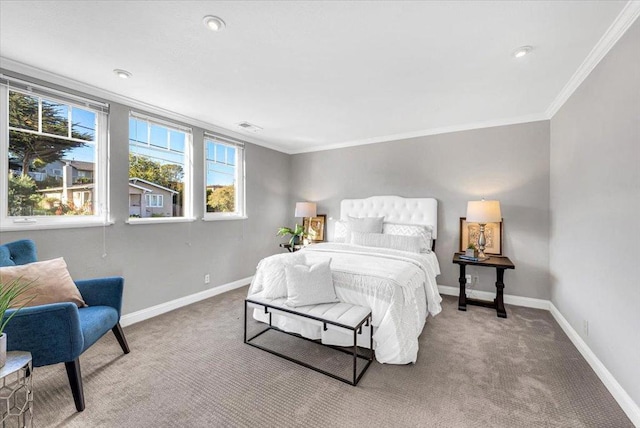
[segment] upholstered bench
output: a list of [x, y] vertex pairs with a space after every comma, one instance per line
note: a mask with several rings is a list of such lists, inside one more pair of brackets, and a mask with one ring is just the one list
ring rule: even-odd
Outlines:
[[[372, 319], [371, 310], [366, 307], [339, 302], [302, 306], [294, 308], [284, 304], [287, 298], [279, 298], [273, 299], [250, 296], [245, 300], [244, 325], [244, 343], [248, 344], [306, 367], [355, 386], [366, 371], [373, 360], [374, 354], [372, 343], [372, 336], [373, 328], [369, 328], [369, 345], [367, 355], [363, 355], [358, 352], [358, 335], [363, 333], [362, 326], [370, 326]], [[336, 350], [353, 355], [353, 374], [352, 379], [342, 377], [252, 342], [256, 338], [270, 330], [274, 330], [304, 339], [311, 340], [297, 334], [284, 331], [272, 325], [272, 314], [299, 319], [319, 326], [325, 331], [329, 328], [347, 330], [353, 334], [353, 340], [352, 351], [339, 347], [324, 345]], [[263, 310], [269, 319], [269, 327], [247, 339], [247, 313], [249, 308]], [[367, 361], [358, 375], [357, 371], [357, 362], [359, 358]]]

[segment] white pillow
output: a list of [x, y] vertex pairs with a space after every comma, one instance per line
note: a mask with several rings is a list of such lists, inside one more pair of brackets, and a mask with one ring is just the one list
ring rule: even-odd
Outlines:
[[284, 303], [288, 306], [293, 307], [318, 304], [339, 302], [336, 295], [330, 266], [331, 258], [325, 261], [311, 266], [303, 265], [285, 266], [288, 300]]
[[349, 233], [347, 222], [342, 220], [335, 221], [333, 241], [334, 242], [342, 243], [347, 242]]
[[420, 252], [430, 252], [432, 247], [432, 226], [423, 225], [390, 223], [389, 223], [385, 222], [383, 225], [383, 234], [410, 236], [418, 236], [420, 239]]
[[420, 253], [420, 238], [416, 236], [409, 236], [395, 235], [376, 233], [351, 232], [351, 244], [372, 247], [379, 247], [405, 251], [409, 252]]
[[267, 298], [278, 298], [287, 296], [287, 287], [285, 269], [286, 266], [305, 264], [306, 260], [304, 253], [296, 252], [294, 253], [280, 254], [265, 258], [259, 264], [258, 268], [261, 270], [263, 291], [261, 292], [261, 296]]
[[377, 233], [382, 233], [383, 227], [384, 217], [369, 217], [359, 218], [348, 216], [348, 227], [349, 231], [354, 232]]

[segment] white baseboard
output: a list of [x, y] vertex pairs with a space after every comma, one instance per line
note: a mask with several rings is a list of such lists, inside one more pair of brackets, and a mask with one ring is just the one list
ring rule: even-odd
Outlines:
[[[550, 303], [548, 300], [504, 294], [504, 302], [507, 304], [539, 309], [549, 310]], [[476, 290], [471, 290], [467, 287], [467, 296], [469, 297], [492, 301], [495, 297], [495, 292], [491, 292]], [[455, 296], [459, 296], [459, 287], [455, 287], [443, 285], [438, 285], [438, 287], [440, 294]]]
[[640, 408], [621, 386], [575, 330], [559, 311], [553, 303], [549, 302], [549, 310], [554, 318], [597, 375], [632, 422], [636, 427], [640, 427]]
[[[504, 294], [504, 299], [505, 303], [519, 306], [549, 310], [556, 321], [567, 335], [575, 346], [591, 367], [635, 426], [640, 428], [640, 408], [621, 386], [575, 330], [558, 310], [553, 303], [547, 300], [517, 296], [509, 295]], [[467, 296], [487, 300], [493, 300], [495, 297], [495, 293], [476, 290], [471, 291], [467, 288]], [[440, 293], [444, 295], [459, 296], [459, 287], [455, 287], [442, 285], [438, 285]]]
[[122, 315], [120, 323], [124, 327], [143, 321], [190, 304], [200, 301], [249, 284], [254, 276], [250, 276], [233, 282], [214, 287], [210, 289], [163, 303], [128, 314]]

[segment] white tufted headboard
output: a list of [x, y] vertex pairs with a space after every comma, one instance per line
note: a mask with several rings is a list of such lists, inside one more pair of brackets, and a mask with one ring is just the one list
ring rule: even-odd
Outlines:
[[346, 199], [341, 201], [341, 212], [340, 216], [341, 220], [347, 220], [348, 216], [357, 217], [385, 217], [384, 222], [390, 222], [410, 224], [428, 225], [432, 226], [433, 230], [432, 236], [434, 240], [437, 238], [437, 200], [433, 198], [405, 198], [397, 196], [374, 196], [364, 199]]

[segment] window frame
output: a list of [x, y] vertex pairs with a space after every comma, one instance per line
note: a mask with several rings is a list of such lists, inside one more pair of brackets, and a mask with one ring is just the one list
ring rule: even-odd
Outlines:
[[[246, 174], [245, 151], [245, 143], [241, 141], [216, 133], [205, 131], [203, 139], [203, 155], [204, 171], [203, 178], [204, 190], [203, 194], [204, 208], [204, 214], [202, 219], [206, 221], [231, 220], [240, 220], [248, 218], [246, 211]], [[236, 150], [237, 159], [236, 164], [235, 178], [236, 182], [235, 187], [235, 194], [236, 198], [235, 202], [236, 210], [233, 212], [207, 212], [207, 181], [208, 169], [207, 146], [208, 142], [234, 147]]]
[[[132, 118], [137, 120], [146, 121], [150, 129], [152, 125], [160, 126], [166, 128], [170, 131], [176, 131], [185, 133], [184, 150], [184, 179], [183, 202], [183, 215], [179, 217], [146, 217], [142, 218], [128, 217], [125, 223], [133, 225], [138, 224], [163, 223], [171, 223], [190, 222], [195, 221], [193, 202], [193, 178], [194, 174], [193, 161], [193, 128], [169, 120], [163, 119], [138, 112], [130, 109], [128, 119], [128, 125]], [[128, 155], [131, 153], [130, 148], [130, 139], [128, 136]], [[127, 167], [127, 176], [130, 174]], [[131, 177], [128, 176], [127, 183]]]
[[[0, 231], [51, 229], [101, 226], [114, 223], [110, 220], [109, 174], [109, 104], [93, 100], [7, 76], [0, 75], [0, 131], [3, 135], [0, 139]], [[94, 186], [94, 215], [54, 215], [12, 216], [8, 215], [8, 181], [9, 167], [8, 163], [9, 135], [9, 91], [19, 92], [23, 94], [42, 98], [47, 100], [90, 111], [96, 115], [95, 143]]]
[[[164, 206], [164, 195], [160, 194], [145, 194], [145, 205], [150, 208], [163, 208]], [[155, 205], [150, 203], [152, 199], [153, 199], [157, 200], [156, 201]]]

